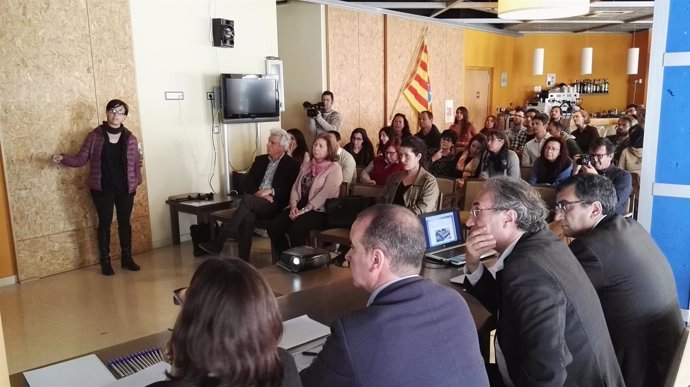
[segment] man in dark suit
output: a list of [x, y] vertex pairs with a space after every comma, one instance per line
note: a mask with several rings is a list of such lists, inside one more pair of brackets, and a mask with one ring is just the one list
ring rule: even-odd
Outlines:
[[597, 292], [602, 306], [614, 348], [627, 387], [662, 386], [667, 372], [683, 330], [683, 324], [672, 271], [665, 257], [647, 232], [634, 220], [625, 218], [615, 213], [617, 197], [613, 184], [607, 179], [598, 175], [583, 174], [573, 176], [559, 185], [557, 193], [556, 218], [560, 223], [565, 235], [576, 239], [568, 245], [584, 269]]
[[477, 331], [467, 304], [457, 292], [419, 277], [425, 244], [420, 222], [410, 210], [397, 205], [378, 205], [361, 212], [351, 229], [352, 248], [347, 254], [354, 284], [372, 293], [366, 308], [335, 320], [331, 326], [331, 334], [320, 353], [311, 366], [300, 373], [305, 387], [320, 386], [336, 387], [365, 386], [388, 387], [413, 386], [455, 387], [462, 386], [480, 387], [489, 385], [479, 348]]
[[[548, 212], [537, 191], [523, 180], [509, 177], [495, 177], [486, 181], [483, 189], [476, 197], [467, 224], [471, 229], [466, 242], [466, 286], [497, 318], [496, 343], [496, 355], [499, 374], [491, 367], [492, 385], [525, 386], [623, 386], [623, 381], [607, 329], [602, 309], [584, 271], [565, 244], [547, 229], [545, 221]], [[478, 257], [493, 249], [501, 254], [492, 270], [485, 268]]]
[[238, 245], [238, 254], [241, 259], [249, 261], [253, 233], [256, 219], [272, 218], [287, 206], [292, 186], [299, 172], [299, 163], [285, 153], [290, 143], [289, 133], [282, 129], [272, 129], [267, 144], [267, 154], [257, 156], [245, 178], [243, 184], [244, 193], [242, 200], [229, 221], [224, 223], [219, 234], [213, 241], [199, 244], [201, 248], [206, 252], [219, 255], [227, 238], [236, 238]]

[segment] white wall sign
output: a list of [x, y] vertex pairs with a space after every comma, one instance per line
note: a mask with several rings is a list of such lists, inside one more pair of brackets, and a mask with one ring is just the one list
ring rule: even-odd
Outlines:
[[501, 87], [507, 87], [507, 72], [502, 72], [500, 81]]
[[556, 82], [556, 74], [547, 74], [547, 76], [546, 83], [547, 87], [551, 87], [555, 86]]
[[445, 106], [444, 113], [445, 123], [453, 123], [454, 121], [454, 105], [453, 100], [445, 100]]

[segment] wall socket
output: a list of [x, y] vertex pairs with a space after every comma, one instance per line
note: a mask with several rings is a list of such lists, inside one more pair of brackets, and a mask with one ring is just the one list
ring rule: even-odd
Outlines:
[[213, 125], [213, 134], [218, 134], [220, 133], [220, 129], [219, 125]]
[[208, 92], [206, 93], [207, 95], [207, 100], [214, 100], [214, 92]]

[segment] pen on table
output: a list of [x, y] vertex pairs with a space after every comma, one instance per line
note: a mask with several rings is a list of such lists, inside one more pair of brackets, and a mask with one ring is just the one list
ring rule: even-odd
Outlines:
[[158, 362], [158, 360], [156, 360], [152, 353], [152, 351], [151, 349], [144, 351], [144, 354], [147, 358], [150, 361], [154, 364]]
[[141, 370], [141, 368], [132, 357], [128, 355], [127, 357], [126, 355], [127, 363], [137, 372]]
[[145, 363], [141, 361], [141, 360], [137, 354], [132, 354], [131, 356], [130, 354], [132, 361], [136, 362], [137, 367], [138, 365], [140, 369], [143, 369], [147, 367]]
[[309, 356], [318, 356], [318, 353], [317, 352], [309, 351], [304, 351], [303, 350], [302, 355]]
[[125, 375], [129, 375], [133, 373], [133, 371], [126, 362], [124, 358], [117, 358], [115, 362], [119, 367], [125, 371]]
[[146, 357], [144, 352], [137, 352], [137, 354], [136, 355], [145, 363], [147, 367], [153, 365], [153, 363]]
[[108, 363], [109, 367], [114, 370], [118, 377], [122, 378], [124, 376], [123, 374], [117, 367], [114, 363], [115, 362], [111, 361], [109, 362]]

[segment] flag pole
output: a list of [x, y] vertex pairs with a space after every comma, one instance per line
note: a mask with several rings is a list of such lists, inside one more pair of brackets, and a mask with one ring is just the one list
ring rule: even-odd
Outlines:
[[419, 60], [421, 60], [421, 53], [420, 49], [426, 37], [428, 31], [428, 27], [424, 27], [418, 43], [416, 47], [415, 54], [410, 60], [410, 64], [408, 66], [408, 71], [399, 90], [398, 94], [396, 98], [390, 113], [388, 121], [390, 121], [392, 118], [400, 98], [411, 76], [413, 71], [415, 71]]

